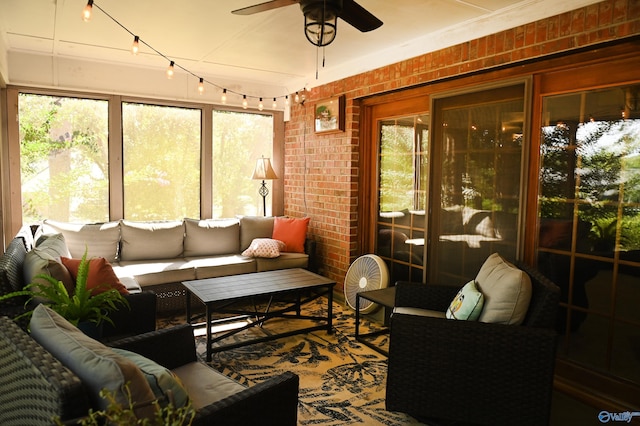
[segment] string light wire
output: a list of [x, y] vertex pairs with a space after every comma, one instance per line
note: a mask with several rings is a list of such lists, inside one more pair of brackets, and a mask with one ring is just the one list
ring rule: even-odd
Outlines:
[[[101, 7], [93, 0], [89, 0], [84, 10], [90, 10], [94, 7], [99, 10], [116, 24], [132, 36], [138, 44], [142, 44], [161, 57], [170, 63], [170, 66], [176, 67], [199, 80], [198, 90], [201, 94], [204, 89], [204, 82], [222, 91], [222, 103], [226, 103], [227, 93], [238, 95], [243, 97], [243, 107], [246, 108], [247, 102], [247, 98], [256, 99], [262, 99], [262, 96], [252, 96], [236, 91], [231, 90], [201, 77], [173, 60], [152, 46], [130, 30], [119, 21]], [[285, 98], [285, 105], [288, 106], [288, 95], [274, 96], [274, 104], [276, 99], [281, 98]], [[92, 19], [90, 15], [88, 19]]]

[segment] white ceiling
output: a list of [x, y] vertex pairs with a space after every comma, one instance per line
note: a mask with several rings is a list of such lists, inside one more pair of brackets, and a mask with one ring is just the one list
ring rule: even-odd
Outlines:
[[[266, 90], [279, 90], [273, 96], [290, 93], [304, 87], [309, 88], [451, 45], [591, 4], [595, 0], [358, 0], [359, 4], [383, 21], [382, 27], [367, 33], [361, 33], [340, 19], [336, 40], [323, 51], [310, 44], [303, 35], [303, 14], [297, 4], [249, 16], [231, 15], [232, 10], [252, 5], [266, 0], [95, 0], [96, 4], [121, 24], [159, 52], [208, 82], [223, 88], [232, 81], [242, 81], [245, 87], [254, 84], [256, 93]], [[12, 58], [37, 55], [68, 61], [79, 60], [144, 69], [147, 74], [166, 69], [168, 60], [141, 44], [141, 54], [135, 56], [130, 53], [133, 36], [94, 6], [92, 20], [86, 24], [79, 16], [87, 0], [0, 0], [0, 35], [6, 51], [9, 84], [25, 84], [22, 76], [28, 72], [12, 67]], [[30, 70], [29, 82], [37, 84], [34, 70]], [[16, 60], [17, 68], [22, 61]]]

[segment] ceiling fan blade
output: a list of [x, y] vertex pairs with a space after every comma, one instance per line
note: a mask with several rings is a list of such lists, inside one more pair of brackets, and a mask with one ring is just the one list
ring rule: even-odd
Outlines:
[[232, 11], [231, 13], [239, 15], [249, 15], [270, 10], [295, 4], [299, 3], [299, 0], [274, 0], [254, 5]]
[[384, 23], [353, 0], [343, 0], [343, 8], [339, 15], [339, 17], [357, 29], [363, 32], [367, 32], [380, 27]]

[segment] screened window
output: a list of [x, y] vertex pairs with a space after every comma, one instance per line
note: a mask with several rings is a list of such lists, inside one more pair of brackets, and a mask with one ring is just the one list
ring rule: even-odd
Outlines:
[[[212, 218], [224, 218], [239, 215], [263, 215], [263, 200], [258, 191], [262, 181], [255, 181], [251, 179], [257, 160], [262, 157], [272, 157], [273, 145], [273, 116], [251, 113], [224, 111], [213, 111], [212, 138]], [[266, 198], [266, 215], [271, 215], [271, 181], [265, 181], [270, 194]]]
[[176, 220], [188, 217], [197, 219], [200, 215], [200, 167], [201, 109], [196, 109], [133, 103], [122, 103], [123, 148], [124, 218], [132, 220]]
[[20, 139], [20, 168], [22, 187], [22, 207], [23, 223], [34, 223], [46, 218], [71, 222], [97, 222], [109, 220], [108, 158], [108, 102], [103, 100], [81, 99], [69, 97], [20, 94], [18, 100]]

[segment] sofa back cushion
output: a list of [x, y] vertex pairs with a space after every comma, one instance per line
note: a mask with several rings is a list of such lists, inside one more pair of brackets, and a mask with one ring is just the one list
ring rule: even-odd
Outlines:
[[274, 226], [274, 217], [244, 216], [240, 218], [240, 252], [246, 250], [251, 244], [254, 239], [259, 238], [272, 238]]
[[81, 258], [87, 249], [87, 258], [96, 257], [104, 257], [107, 261], [112, 262], [116, 261], [120, 236], [120, 227], [117, 221], [95, 224], [80, 224], [61, 222], [46, 219], [44, 222], [42, 231], [45, 235], [52, 233], [60, 233], [64, 236], [71, 258]]
[[236, 219], [207, 220], [185, 219], [184, 257], [188, 257], [232, 254], [236, 254], [240, 252], [240, 221]]
[[[144, 403], [155, 399], [153, 392], [139, 368], [131, 361], [117, 354], [110, 348], [88, 337], [58, 314], [45, 305], [41, 304], [37, 306], [33, 313], [30, 323], [31, 336], [41, 345], [81, 379], [88, 389], [90, 398], [94, 406], [103, 409], [107, 409], [108, 401], [99, 396], [101, 389], [107, 389], [113, 393], [117, 402], [123, 404], [128, 402], [123, 387], [128, 381], [133, 402]], [[153, 413], [143, 411], [142, 415], [146, 417]]]
[[124, 261], [141, 260], [170, 259], [182, 257], [183, 253], [184, 225], [183, 221], [147, 222], [137, 222], [121, 220], [121, 249], [120, 260]]

